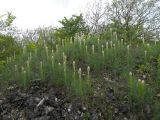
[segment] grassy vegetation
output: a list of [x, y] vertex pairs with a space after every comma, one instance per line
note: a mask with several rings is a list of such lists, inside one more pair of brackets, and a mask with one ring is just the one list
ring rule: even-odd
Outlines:
[[[99, 73], [110, 73], [113, 78], [120, 78], [121, 81], [125, 88], [124, 90], [127, 96], [128, 100], [134, 111], [139, 111], [143, 112], [144, 107], [147, 105], [156, 106], [156, 104], [159, 104], [158, 99], [160, 99], [156, 97], [160, 89], [160, 79], [159, 75], [160, 71], [160, 43], [146, 43], [142, 42], [136, 46], [131, 44], [127, 44], [122, 40], [118, 40], [115, 33], [113, 35], [114, 40], [104, 40], [94, 36], [77, 36], [74, 40], [67, 41], [63, 41], [60, 43], [52, 45], [52, 48], [48, 47], [45, 43], [43, 44], [34, 43], [32, 47], [25, 46], [19, 55], [7, 58], [7, 64], [1, 75], [3, 83], [2, 86], [6, 85], [14, 81], [17, 83], [25, 90], [29, 88], [31, 81], [36, 80], [49, 81], [54, 84], [58, 86], [65, 86], [69, 93], [74, 94], [78, 96], [85, 96], [89, 94], [92, 95], [93, 91], [93, 77], [98, 77], [102, 75]], [[156, 111], [154, 116], [155, 118], [159, 117], [157, 116]], [[155, 110], [160, 109], [156, 108]]]

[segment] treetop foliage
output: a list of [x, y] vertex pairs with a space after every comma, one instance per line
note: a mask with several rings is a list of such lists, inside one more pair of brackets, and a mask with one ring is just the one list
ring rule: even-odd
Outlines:
[[7, 13], [0, 16], [0, 31], [2, 31], [6, 29], [11, 26], [13, 22], [16, 17], [12, 15], [12, 13], [11, 12], [7, 12]]
[[77, 33], [81, 33], [79, 32], [87, 34], [88, 32], [88, 28], [83, 18], [82, 14], [78, 15], [74, 15], [70, 18], [68, 20], [65, 16], [63, 20], [59, 21], [62, 25], [62, 27], [58, 29], [57, 30], [55, 34], [55, 36], [56, 36], [62, 39], [74, 37], [74, 35]]
[[87, 14], [87, 24], [89, 25], [90, 31], [92, 31], [95, 33], [103, 31], [110, 26], [111, 28], [115, 30], [121, 39], [125, 39], [127, 41], [133, 41], [133, 40], [142, 38], [142, 37], [146, 39], [155, 38], [153, 37], [157, 36], [157, 31], [160, 31], [160, 22], [159, 24], [160, 18], [160, 1], [158, 0], [113, 0], [112, 3], [108, 3], [102, 4], [101, 0], [93, 4], [94, 8], [93, 10], [91, 9]]

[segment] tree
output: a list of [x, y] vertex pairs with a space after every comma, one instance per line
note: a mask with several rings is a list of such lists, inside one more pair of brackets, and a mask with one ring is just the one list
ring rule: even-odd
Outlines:
[[87, 34], [88, 32], [88, 27], [87, 27], [83, 18], [82, 14], [78, 15], [80, 16], [73, 15], [70, 19], [67, 19], [65, 16], [63, 20], [59, 21], [62, 25], [62, 27], [56, 30], [55, 35], [57, 37], [61, 39], [69, 38], [70, 40], [70, 38], [75, 36], [76, 33], [80, 33]]
[[6, 60], [6, 58], [14, 55], [15, 54], [19, 53], [20, 51], [19, 52], [20, 46], [18, 43], [18, 42], [15, 41], [13, 37], [4, 35], [0, 35], [0, 60]]
[[[92, 23], [93, 20], [100, 21], [102, 27], [100, 28], [102, 29], [106, 28], [102, 26], [107, 26], [107, 28], [109, 24], [111, 28], [112, 26], [115, 32], [116, 31], [123, 39], [133, 41], [131, 40], [137, 39], [141, 39], [139, 38], [145, 37], [145, 39], [154, 38], [157, 34], [158, 36], [157, 31], [160, 31], [160, 22], [159, 24], [160, 18], [160, 1], [158, 0], [113, 0], [110, 4], [106, 2], [106, 4], [95, 3], [93, 4], [97, 4], [101, 6], [99, 8], [98, 6], [93, 9], [91, 9], [90, 16], [92, 16], [92, 19], [89, 21]], [[92, 25], [90, 26], [94, 26], [94, 24], [90, 24]], [[104, 7], [102, 6], [103, 4], [104, 6]], [[148, 35], [149, 32], [149, 37]]]
[[0, 33], [4, 32], [2, 31], [7, 31], [11, 26], [13, 22], [16, 17], [11, 14], [13, 13], [7, 12], [7, 14], [4, 14], [0, 16]]
[[107, 5], [103, 4], [102, 0], [99, 0], [98, 2], [95, 0], [96, 1], [92, 4], [88, 4], [87, 8], [87, 12], [85, 14], [85, 20], [88, 26], [89, 26], [90, 32], [94, 33], [98, 33], [102, 31], [103, 25], [107, 24], [105, 23], [107, 22], [105, 16], [106, 18], [106, 9], [107, 11], [106, 6]]
[[154, 32], [159, 29], [160, 29], [160, 22], [159, 24], [160, 16], [160, 7], [159, 0], [114, 0], [111, 5], [107, 7], [108, 11], [109, 20], [113, 22], [114, 24], [114, 21], [118, 21], [122, 26], [121, 29], [123, 29], [125, 34], [125, 39], [129, 40], [133, 40], [137, 38], [138, 37], [142, 37], [143, 34], [145, 34], [145, 32]]
[[15, 18], [16, 17], [11, 14], [12, 13], [7, 12], [9, 13], [0, 16], [0, 72], [3, 71], [5, 63], [6, 63], [7, 57], [10, 57], [15, 55], [19, 53], [21, 49], [21, 48], [20, 44], [16, 41], [15, 40], [12, 36], [2, 34], [5, 32], [9, 32], [7, 30], [11, 27], [12, 23]]

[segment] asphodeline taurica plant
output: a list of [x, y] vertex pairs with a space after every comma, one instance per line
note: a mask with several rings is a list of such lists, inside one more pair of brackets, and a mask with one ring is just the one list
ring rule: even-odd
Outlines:
[[18, 66], [16, 65], [14, 65], [15, 69], [15, 72], [19, 71], [18, 70]]
[[88, 49], [87, 45], [85, 46], [86, 52], [87, 53], [88, 53]]
[[79, 81], [79, 90], [80, 94], [83, 94], [82, 83], [82, 72], [81, 68], [78, 69]]
[[40, 61], [40, 76], [41, 80], [44, 80], [44, 74], [43, 67], [43, 63], [44, 62]]
[[123, 46], [123, 39], [121, 39], [121, 43]]
[[142, 104], [145, 98], [145, 84], [144, 80], [138, 79], [138, 89], [137, 87], [138, 91], [138, 96], [140, 101], [142, 101]]
[[98, 40], [98, 47], [100, 44], [100, 39], [98, 38], [97, 42]]
[[145, 41], [145, 40], [143, 36], [142, 42], [144, 45]]
[[65, 84], [67, 85], [66, 76], [67, 75], [66, 70], [67, 69], [66, 66], [67, 68], [66, 64], [66, 60], [67, 58], [65, 54], [63, 52], [63, 63], [64, 75]]
[[73, 43], [72, 36], [70, 39], [70, 44], [72, 44]]
[[88, 65], [87, 70], [87, 75], [89, 79], [90, 76], [90, 67]]
[[23, 89], [26, 89], [27, 87], [27, 78], [26, 71], [22, 65], [22, 69], [21, 67], [22, 71], [22, 73], [21, 77], [22, 81], [22, 85]]
[[102, 47], [102, 51], [104, 51], [104, 45], [102, 43], [101, 49]]
[[112, 48], [113, 43], [114, 42], [110, 41], [110, 47]]
[[84, 38], [83, 41], [84, 46], [87, 44], [85, 43], [86, 41]]
[[127, 50], [129, 55], [129, 53], [130, 45], [127, 45]]
[[115, 49], [115, 44], [113, 44], [113, 48]]
[[58, 51], [58, 44], [56, 44], [56, 51], [58, 54], [59, 49]]
[[82, 78], [82, 71], [80, 67], [78, 70], [79, 79], [81, 82]]
[[137, 80], [133, 75], [131, 71], [129, 74], [129, 79], [128, 77], [129, 81], [128, 83], [129, 85], [129, 99], [131, 104], [135, 106], [135, 105], [139, 107], [139, 108], [144, 107], [145, 104], [150, 103], [153, 101], [153, 93], [152, 88], [151, 90], [147, 84], [145, 84], [145, 81], [140, 79]]
[[88, 66], [87, 69], [87, 82], [90, 87], [90, 66]]
[[62, 46], [63, 48], [65, 44], [64, 43], [64, 39], [62, 39]]
[[45, 50], [47, 59], [48, 59], [48, 48], [49, 47], [45, 46]]
[[108, 49], [108, 42], [106, 42], [106, 49]]
[[145, 57], [146, 59], [147, 56], [147, 50], [144, 51]]
[[52, 67], [54, 67], [54, 56], [52, 54], [51, 59]]
[[104, 51], [102, 51], [102, 56], [104, 60]]
[[92, 54], [96, 53], [95, 52], [95, 48], [93, 44], [92, 46]]

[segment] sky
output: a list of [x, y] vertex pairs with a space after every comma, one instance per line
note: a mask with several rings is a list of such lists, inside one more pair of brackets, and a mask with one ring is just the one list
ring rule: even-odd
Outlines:
[[84, 11], [88, 3], [92, 3], [96, 0], [0, 0], [0, 15], [1, 15], [7, 12], [12, 12], [13, 15], [17, 17], [16, 18], [13, 23], [13, 26], [15, 26], [19, 28], [20, 29], [30, 29], [38, 27], [43, 27], [52, 26], [56, 27], [61, 25], [60, 24], [58, 21], [63, 19], [65, 15], [68, 18], [72, 16], [74, 14], [78, 14]]

